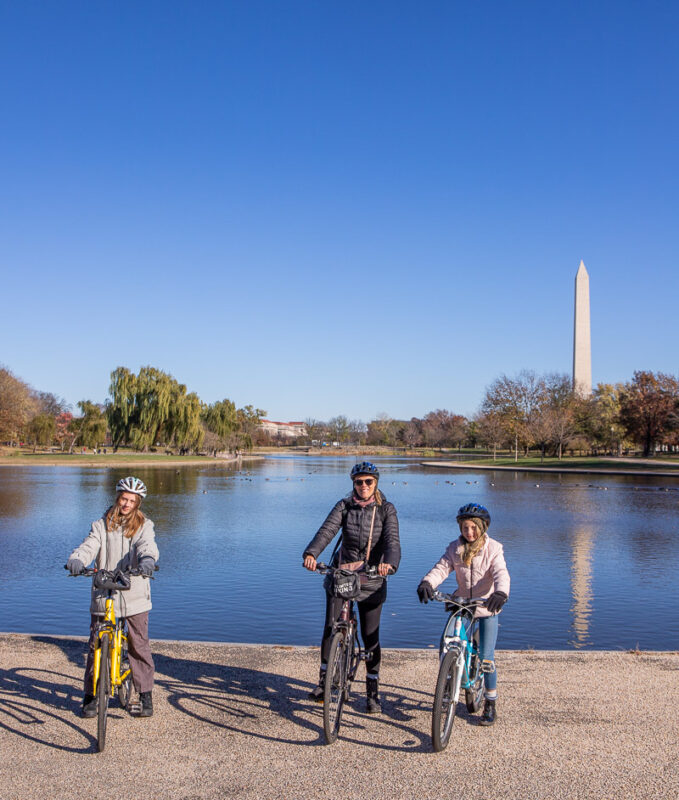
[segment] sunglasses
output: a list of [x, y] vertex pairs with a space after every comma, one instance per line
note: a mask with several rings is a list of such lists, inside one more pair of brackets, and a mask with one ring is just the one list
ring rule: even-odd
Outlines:
[[374, 479], [370, 478], [365, 478], [367, 479], [356, 479], [353, 481], [354, 485], [362, 486], [363, 485], [370, 486], [375, 482]]

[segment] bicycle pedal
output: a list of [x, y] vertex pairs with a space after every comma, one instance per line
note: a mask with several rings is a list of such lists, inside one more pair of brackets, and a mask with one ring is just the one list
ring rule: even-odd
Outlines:
[[135, 702], [128, 702], [127, 709], [128, 713], [134, 716], [138, 716], [141, 714], [142, 706], [140, 700]]
[[483, 659], [481, 666], [481, 672], [488, 674], [491, 674], [495, 672], [495, 664], [493, 660]]

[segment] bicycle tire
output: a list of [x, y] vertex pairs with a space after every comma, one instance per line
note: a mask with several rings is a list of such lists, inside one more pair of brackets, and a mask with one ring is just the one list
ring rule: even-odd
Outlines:
[[99, 675], [96, 693], [98, 713], [97, 738], [98, 751], [102, 752], [105, 746], [109, 696], [110, 694], [110, 661], [109, 657], [110, 645], [110, 634], [106, 633], [102, 635], [100, 643], [100, 662]]
[[[131, 692], [131, 672], [127, 677], [123, 679], [118, 689], [118, 701], [123, 709], [127, 710]], [[129, 667], [128, 653], [126, 648], [122, 648], [120, 666], [120, 673], [123, 674]]]
[[441, 662], [436, 687], [432, 712], [432, 741], [434, 751], [439, 752], [444, 750], [449, 741], [455, 717], [456, 705], [452, 698], [457, 679], [458, 668], [457, 664], [458, 652], [454, 648], [446, 653]]
[[324, 732], [327, 745], [335, 742], [338, 736], [342, 712], [347, 692], [347, 644], [344, 632], [337, 632], [332, 639], [329, 652], [323, 700], [323, 714]]
[[472, 666], [472, 674], [470, 677], [472, 684], [472, 689], [465, 689], [465, 701], [467, 709], [469, 713], [478, 713], [483, 703], [484, 691], [484, 678], [483, 673], [480, 669], [479, 660], [477, 656], [473, 656], [477, 664]]
[[351, 684], [355, 678], [359, 666], [361, 662], [361, 652], [355, 627], [351, 638], [351, 647], [347, 649], [346, 661], [347, 665], [347, 686], [344, 699], [348, 700]]
[[465, 700], [467, 709], [469, 713], [478, 713], [483, 702], [484, 686], [484, 676], [481, 667], [481, 661], [479, 653], [479, 633], [477, 628], [474, 633], [473, 637], [474, 651], [472, 655], [470, 669], [471, 674], [468, 676], [473, 687], [465, 690]]

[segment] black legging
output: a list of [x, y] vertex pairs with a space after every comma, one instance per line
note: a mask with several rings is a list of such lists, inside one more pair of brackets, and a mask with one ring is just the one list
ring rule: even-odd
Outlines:
[[[367, 656], [366, 661], [366, 672], [374, 675], [378, 674], [381, 660], [381, 649], [379, 639], [379, 629], [382, 607], [386, 598], [386, 581], [384, 581], [381, 588], [364, 600], [357, 603], [360, 623], [361, 636]], [[331, 640], [332, 625], [340, 616], [343, 600], [326, 594], [326, 610], [325, 623], [321, 648], [321, 664], [327, 664]]]

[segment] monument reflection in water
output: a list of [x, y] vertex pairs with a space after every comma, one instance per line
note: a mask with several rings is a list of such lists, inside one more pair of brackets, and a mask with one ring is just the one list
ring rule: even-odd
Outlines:
[[[418, 582], [456, 536], [455, 509], [472, 499], [489, 507], [493, 518], [490, 534], [503, 542], [512, 580], [511, 597], [501, 615], [499, 647], [519, 649], [677, 649], [679, 642], [679, 583], [675, 578], [679, 541], [675, 525], [678, 479], [491, 472], [455, 472], [424, 468], [406, 459], [375, 459], [381, 467], [381, 488], [399, 511], [403, 554], [401, 569], [388, 583], [388, 599], [383, 611], [382, 640], [386, 647], [436, 647], [445, 615], [440, 604], [419, 605], [415, 592]], [[351, 489], [348, 473], [354, 458], [281, 457], [252, 462], [242, 471], [224, 466], [135, 470], [150, 488], [145, 510], [155, 522], [162, 565], [153, 586], [152, 637], [161, 638], [318, 645], [322, 626], [324, 601], [321, 578], [302, 569], [301, 552], [336, 501]], [[0, 631], [85, 635], [88, 623], [88, 581], [68, 578], [62, 567], [68, 555], [111, 501], [115, 482], [130, 469], [6, 468], [0, 469]], [[629, 614], [631, 599], [652, 605], [653, 613]], [[452, 591], [455, 581], [450, 579], [441, 588]]]
[[589, 636], [589, 620], [592, 610], [592, 568], [591, 561], [595, 532], [592, 526], [581, 525], [577, 528], [573, 537], [572, 552], [571, 584], [573, 600], [572, 611], [572, 631], [573, 635], [571, 643], [575, 648], [581, 648], [591, 644]]

